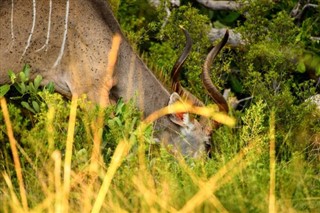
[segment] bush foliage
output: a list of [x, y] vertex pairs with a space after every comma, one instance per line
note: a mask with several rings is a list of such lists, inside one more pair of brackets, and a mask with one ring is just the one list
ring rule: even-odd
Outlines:
[[[230, 28], [240, 33], [245, 44], [237, 47], [225, 46], [212, 67], [212, 79], [219, 89], [231, 88], [232, 94], [240, 98], [253, 97], [229, 113], [237, 119], [236, 128], [222, 127], [212, 135], [213, 152], [211, 158], [199, 160], [172, 156], [152, 138], [152, 125], [145, 126], [141, 119], [141, 112], [134, 108], [133, 102], [125, 103], [121, 102], [102, 110], [82, 97], [77, 100], [76, 115], [74, 123], [71, 114], [73, 103], [59, 95], [51, 93], [52, 85], [45, 89], [39, 88], [41, 77], [28, 81], [28, 67], [24, 68], [18, 78], [13, 78], [12, 84], [2, 86], [0, 93], [5, 94], [13, 133], [16, 141], [26, 194], [21, 193], [21, 181], [19, 177], [19, 167], [14, 160], [15, 151], [9, 138], [11, 130], [5, 120], [5, 104], [1, 98], [0, 119], [0, 171], [0, 195], [1, 211], [20, 212], [30, 210], [37, 212], [61, 210], [75, 212], [83, 211], [134, 212], [166, 211], [223, 212], [263, 212], [274, 205], [279, 212], [293, 211], [316, 212], [320, 209], [320, 111], [306, 99], [319, 92], [320, 58], [319, 41], [313, 38], [320, 35], [319, 2], [311, 2], [319, 6], [308, 10], [300, 19], [292, 17], [291, 12], [297, 1], [244, 1], [241, 11], [213, 11], [194, 1], [181, 1], [181, 7], [172, 7], [168, 1], [162, 1], [158, 7], [154, 7], [145, 0], [113, 0], [112, 6], [125, 34], [136, 50], [164, 81], [168, 81], [172, 67], [185, 45], [184, 37], [179, 28], [180, 24], [189, 31], [193, 40], [192, 51], [183, 67], [182, 84], [207, 104], [213, 104], [204, 91], [199, 77], [205, 57], [212, 45], [207, 35], [211, 28]], [[70, 165], [66, 164], [70, 150], [72, 160]], [[71, 170], [70, 177], [66, 176], [69, 166]], [[26, 195], [28, 207], [22, 201]], [[171, 14], [167, 17], [166, 9], [170, 9]], [[70, 137], [72, 126], [75, 132]], [[272, 195], [277, 199], [273, 203]]]

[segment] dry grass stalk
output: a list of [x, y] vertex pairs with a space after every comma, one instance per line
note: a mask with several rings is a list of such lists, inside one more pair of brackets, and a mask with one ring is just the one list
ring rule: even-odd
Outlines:
[[106, 90], [104, 88], [100, 88], [100, 99], [99, 104], [103, 107], [99, 109], [98, 116], [97, 120], [92, 123], [92, 127], [94, 138], [94, 143], [92, 155], [90, 168], [93, 172], [97, 173], [98, 165], [101, 158], [100, 152], [102, 133], [104, 116], [104, 112], [103, 108], [110, 104], [109, 95], [110, 94], [103, 94], [103, 90], [104, 91], [110, 91], [112, 87], [114, 84], [113, 74], [115, 65], [117, 60], [118, 53], [120, 45], [121, 39], [120, 35], [117, 34], [113, 36], [112, 45], [110, 52], [108, 56], [108, 62], [106, 76], [104, 76], [104, 87], [109, 88]]
[[73, 95], [71, 102], [70, 115], [68, 125], [68, 131], [67, 136], [66, 149], [64, 167], [64, 174], [63, 191], [64, 197], [65, 195], [64, 202], [64, 206], [63, 211], [67, 212], [69, 204], [68, 203], [70, 189], [71, 167], [72, 149], [74, 138], [74, 132], [76, 120], [77, 103], [78, 99], [77, 95]]
[[170, 114], [187, 112], [210, 118], [218, 122], [232, 127], [233, 126], [235, 125], [235, 119], [230, 117], [227, 115], [223, 113], [217, 112], [216, 108], [212, 107], [199, 107], [195, 106], [188, 102], [176, 102], [176, 103], [158, 110], [149, 115], [144, 121], [144, 122], [149, 123], [151, 123], [155, 121], [161, 117]]
[[193, 212], [195, 209], [197, 207], [210, 198], [214, 192], [218, 190], [225, 183], [231, 180], [232, 177], [247, 166], [250, 162], [249, 160], [244, 161], [246, 162], [241, 163], [241, 162], [248, 154], [254, 150], [255, 150], [256, 144], [257, 143], [250, 143], [249, 146], [243, 149], [232, 159], [227, 163], [214, 175], [206, 182], [205, 182], [197, 193], [186, 203], [184, 207], [179, 210], [179, 212]]
[[6, 128], [7, 126], [7, 131], [11, 149], [13, 157], [14, 163], [14, 165], [16, 172], [19, 184], [20, 194], [24, 211], [28, 211], [28, 205], [27, 201], [26, 192], [24, 184], [21, 166], [17, 147], [17, 141], [15, 140], [12, 127], [8, 110], [6, 100], [5, 98], [0, 98], [1, 106], [5, 122]]
[[110, 184], [117, 170], [120, 166], [124, 158], [128, 153], [131, 147], [129, 142], [125, 140], [122, 140], [118, 145], [115, 151], [108, 169], [106, 174], [103, 180], [103, 182], [101, 186], [97, 196], [93, 207], [91, 213], [96, 213], [100, 212], [102, 206], [107, 193], [109, 189]]
[[270, 117], [270, 130], [269, 134], [270, 140], [270, 152], [269, 150], [270, 158], [270, 175], [269, 202], [269, 213], [273, 213], [276, 212], [275, 190], [275, 182], [276, 184], [275, 175], [275, 169], [276, 165], [275, 154], [275, 114], [273, 110]]

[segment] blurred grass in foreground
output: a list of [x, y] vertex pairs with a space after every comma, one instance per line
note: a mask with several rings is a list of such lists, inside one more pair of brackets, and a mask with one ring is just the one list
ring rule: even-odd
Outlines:
[[[4, 118], [6, 133], [2, 138], [9, 136], [10, 149], [1, 149], [1, 178], [0, 193], [1, 211], [8, 212], [135, 212], [229, 212], [240, 212], [287, 211], [315, 211], [320, 208], [320, 191], [319, 172], [315, 166], [304, 158], [304, 152], [295, 151], [289, 160], [281, 160], [276, 154], [276, 134], [274, 114], [270, 117], [269, 128], [264, 128], [264, 123], [269, 117], [261, 113], [266, 106], [261, 102], [248, 109], [243, 119], [243, 125], [236, 130], [225, 126], [218, 130], [213, 137], [219, 150], [213, 153], [212, 159], [203, 160], [185, 159], [179, 156], [175, 158], [153, 141], [149, 126], [139, 120], [139, 114], [132, 110], [132, 104], [119, 104], [103, 111], [103, 118], [96, 116], [101, 114], [100, 110], [86, 110], [88, 103], [82, 99], [73, 99], [70, 105], [55, 105], [51, 103], [60, 103], [60, 95], [43, 93], [42, 96], [50, 108], [42, 107], [37, 117], [38, 123], [30, 129], [15, 129], [20, 121], [19, 112], [13, 105], [7, 106], [5, 100], [1, 98], [1, 126]], [[98, 154], [94, 144], [97, 131], [104, 147]], [[110, 150], [107, 143], [115, 139], [115, 148]], [[101, 119], [105, 127], [96, 128], [97, 119]], [[105, 152], [109, 152], [110, 160], [106, 160]], [[20, 139], [13, 139], [16, 130]], [[112, 132], [114, 138], [108, 138]], [[1, 147], [7, 147], [5, 142]]]

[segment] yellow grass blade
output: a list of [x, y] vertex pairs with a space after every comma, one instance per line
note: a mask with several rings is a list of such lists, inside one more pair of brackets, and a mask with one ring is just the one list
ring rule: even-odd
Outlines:
[[167, 204], [164, 199], [160, 197], [153, 191], [152, 191], [148, 188], [149, 186], [143, 181], [141, 181], [141, 178], [136, 176], [135, 175], [132, 179], [133, 183], [143, 196], [145, 200], [151, 208], [156, 202], [163, 210], [173, 213], [178, 211], [175, 208], [168, 205]]
[[101, 156], [100, 153], [101, 137], [102, 139], [103, 121], [104, 117], [103, 112], [103, 108], [105, 107], [110, 104], [109, 96], [110, 95], [105, 93], [105, 91], [110, 91], [114, 83], [113, 75], [114, 69], [117, 59], [119, 49], [121, 40], [121, 36], [119, 34], [115, 34], [113, 37], [112, 44], [109, 55], [108, 56], [108, 62], [106, 75], [103, 80], [104, 84], [103, 83], [103, 88], [100, 88], [100, 97], [99, 104], [102, 108], [100, 108], [98, 113], [98, 117], [96, 121], [92, 123], [92, 128], [94, 136], [94, 146], [93, 148], [91, 161], [90, 168], [92, 172], [96, 172], [97, 174], [98, 164], [99, 160]]
[[17, 142], [14, 137], [13, 131], [7, 106], [6, 99], [4, 98], [0, 98], [1, 106], [7, 130], [9, 140], [12, 153], [16, 172], [19, 184], [20, 194], [24, 211], [28, 212], [28, 205], [27, 201], [26, 192], [24, 185], [22, 171], [18, 153], [17, 146], [16, 147]]
[[[206, 182], [201, 180], [200, 178], [196, 177], [194, 173], [186, 163], [184, 158], [181, 155], [178, 159], [177, 157], [179, 163], [181, 167], [189, 176], [192, 179], [193, 183], [197, 184], [199, 188], [207, 187], [205, 185]], [[210, 197], [209, 198], [209, 202], [216, 208], [218, 212], [225, 213], [223, 212], [228, 212], [224, 207], [217, 197], [212, 193]], [[222, 185], [224, 184], [219, 184]]]
[[48, 150], [50, 154], [54, 151], [54, 125], [53, 125], [55, 114], [55, 110], [54, 106], [50, 106], [47, 113], [47, 121], [46, 126], [48, 134]]
[[55, 201], [54, 205], [55, 207], [55, 212], [62, 212], [63, 210], [63, 193], [61, 181], [61, 163], [62, 165], [61, 159], [61, 155], [59, 151], [55, 151], [51, 156], [54, 161], [54, 175]]
[[112, 44], [109, 55], [108, 56], [108, 62], [106, 74], [104, 77], [103, 82], [103, 88], [100, 88], [100, 98], [99, 105], [104, 107], [110, 104], [109, 97], [109, 93], [104, 92], [106, 91], [110, 91], [112, 87], [114, 84], [114, 80], [113, 75], [114, 69], [118, 56], [119, 46], [120, 48], [121, 37], [119, 34], [115, 34], [113, 37]]
[[12, 201], [11, 208], [17, 212], [22, 212], [23, 210], [21, 206], [21, 204], [18, 199], [15, 193], [15, 191], [10, 178], [7, 173], [4, 173], [2, 174], [7, 185], [9, 189]]
[[270, 121], [270, 131], [269, 135], [270, 139], [270, 176], [269, 203], [269, 213], [275, 213], [276, 211], [275, 189], [275, 169], [276, 165], [275, 154], [275, 115], [274, 111], [271, 112]]
[[[250, 162], [247, 160], [241, 164], [240, 163], [243, 159], [246, 156], [255, 148], [256, 144], [256, 143], [252, 142], [249, 146], [244, 149], [239, 153], [231, 160], [206, 182], [202, 185], [200, 189], [185, 205], [183, 208], [178, 211], [183, 213], [188, 212], [193, 212], [195, 209], [197, 207], [210, 198], [215, 191], [219, 189], [222, 185], [228, 181], [238, 172], [246, 166]], [[231, 170], [235, 170], [232, 172], [231, 174]], [[229, 173], [228, 175], [226, 174]]]
[[64, 208], [65, 207], [64, 211], [68, 211], [68, 203], [70, 188], [71, 167], [72, 149], [74, 138], [74, 131], [76, 119], [76, 115], [77, 105], [78, 98], [77, 95], [73, 95], [71, 103], [70, 114], [68, 126], [67, 140], [66, 145], [66, 150], [64, 166], [64, 182], [63, 189], [65, 198], [64, 199], [65, 204]]
[[91, 212], [94, 213], [99, 213], [101, 209], [104, 200], [109, 188], [111, 182], [117, 170], [120, 166], [124, 157], [125, 156], [126, 156], [129, 151], [131, 147], [130, 143], [126, 140], [122, 140], [118, 145], [115, 151], [111, 161], [110, 165], [104, 178], [100, 189], [93, 207]]
[[190, 103], [186, 102], [177, 102], [169, 106], [163, 108], [153, 113], [147, 117], [144, 121], [147, 123], [151, 123], [163, 116], [170, 114], [177, 113], [187, 112], [207, 117], [217, 121], [220, 123], [233, 127], [235, 124], [235, 119], [230, 117], [227, 115], [223, 113], [217, 112], [216, 108], [210, 107], [200, 107], [194, 106]]

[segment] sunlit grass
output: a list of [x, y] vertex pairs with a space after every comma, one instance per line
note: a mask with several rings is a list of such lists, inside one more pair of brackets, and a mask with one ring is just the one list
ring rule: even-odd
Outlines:
[[[122, 162], [127, 156], [133, 143], [130, 139], [124, 139], [120, 140], [112, 158], [111, 162], [106, 169], [104, 164], [98, 166], [94, 172], [102, 172], [101, 182], [95, 176], [90, 174], [90, 166], [79, 172], [72, 171], [72, 151], [74, 134], [76, 123], [76, 112], [78, 99], [75, 95], [71, 102], [67, 136], [64, 162], [62, 161], [60, 151], [54, 150], [51, 155], [54, 166], [47, 177], [49, 179], [44, 181], [49, 183], [49, 188], [53, 189], [52, 193], [46, 191], [47, 197], [44, 201], [34, 206], [34, 211], [51, 210], [57, 212], [73, 211], [68, 201], [74, 196], [91, 195], [92, 197], [85, 196], [87, 198], [81, 201], [81, 206], [86, 206], [88, 211], [95, 212], [100, 212], [103, 205], [111, 183], [116, 173]], [[212, 177], [206, 182], [201, 181], [191, 171], [182, 157], [177, 159], [180, 165], [184, 170], [188, 170], [187, 172], [196, 184], [204, 190], [200, 190], [181, 210], [183, 212], [191, 211], [207, 199], [211, 197], [213, 192], [220, 186], [216, 183], [243, 158], [244, 153], [242, 152], [222, 168]], [[152, 206], [156, 204], [165, 210], [170, 211], [179, 211], [174, 207], [169, 205], [169, 199], [165, 201], [158, 195], [155, 189], [152, 190], [146, 183], [152, 181], [152, 175], [146, 168], [146, 156], [143, 148], [139, 153], [139, 176], [132, 176], [132, 183], [137, 189], [140, 194], [144, 195], [144, 200], [151, 206], [147, 207], [154, 210]], [[15, 193], [10, 179], [8, 175], [4, 173], [3, 175], [11, 195], [9, 201], [9, 206], [16, 211], [21, 211], [28, 212], [27, 197], [24, 188], [20, 192], [21, 202]], [[188, 112], [193, 112], [192, 105], [178, 104], [169, 109], [165, 108], [156, 113], [155, 117], [158, 118], [167, 114], [186, 110], [186, 105]], [[82, 179], [81, 175], [85, 175], [97, 184], [95, 193], [87, 191], [90, 187], [85, 183], [77, 182]], [[47, 132], [52, 132], [52, 123], [54, 112], [52, 107], [48, 112], [47, 121]], [[10, 125], [10, 121], [6, 103], [4, 97], [1, 101], [3, 110], [6, 120], [6, 125]], [[196, 108], [196, 113], [210, 117], [209, 113], [216, 114], [210, 109], [202, 108]], [[17, 177], [20, 173], [19, 185], [23, 187], [23, 181], [20, 164], [15, 164]], [[216, 208], [222, 210], [224, 209], [217, 198], [213, 196], [210, 200]], [[11, 143], [10, 145], [16, 157], [14, 161], [19, 162], [18, 152], [15, 143]], [[143, 137], [143, 132], [146, 125], [143, 121], [137, 129], [137, 134]], [[52, 134], [48, 134], [48, 140], [52, 151]], [[80, 188], [74, 191], [72, 186], [75, 180]], [[14, 141], [12, 129], [8, 128], [8, 134]], [[147, 123], [151, 122], [153, 115], [146, 119]], [[229, 116], [222, 115], [225, 119]], [[48, 168], [40, 168], [45, 170]]]
[[[23, 178], [21, 166], [18, 152], [17, 147], [17, 141], [15, 140], [9, 115], [7, 104], [5, 98], [0, 98], [2, 113], [3, 111], [3, 116], [4, 118], [8, 136], [12, 153], [14, 162], [14, 166], [15, 170], [18, 180], [21, 199], [21, 203], [24, 211], [28, 211], [28, 205], [27, 201], [25, 188]], [[8, 179], [8, 175], [4, 174], [7, 184], [9, 184], [11, 192], [11, 194], [14, 194], [12, 188], [11, 183]]]
[[[281, 163], [283, 171], [276, 167], [275, 152], [275, 122], [274, 115], [271, 115], [269, 132], [262, 133], [258, 128], [250, 136], [250, 140], [236, 152], [232, 154], [225, 154], [213, 153], [213, 159], [201, 160], [186, 159], [178, 156], [174, 157], [161, 148], [158, 156], [152, 156], [146, 151], [148, 146], [144, 133], [146, 124], [142, 122], [131, 134], [138, 137], [119, 138], [119, 142], [113, 153], [110, 163], [106, 164], [99, 160], [93, 170], [90, 162], [94, 161], [91, 157], [82, 165], [77, 164], [77, 157], [74, 142], [76, 131], [78, 127], [76, 117], [80, 117], [76, 112], [78, 100], [74, 98], [71, 102], [66, 135], [65, 150], [60, 150], [49, 142], [51, 158], [34, 164], [32, 170], [25, 165], [14, 164], [15, 174], [2, 173], [5, 184], [1, 185], [2, 207], [1, 211], [26, 212], [80, 212], [137, 212], [199, 212], [260, 211], [269, 209], [269, 212], [282, 211], [287, 209], [314, 210], [318, 207], [319, 197], [314, 196], [319, 189], [310, 189], [310, 179], [318, 177], [313, 172], [306, 174], [290, 169], [297, 163], [304, 162], [301, 158], [295, 162]], [[288, 189], [283, 189], [282, 185], [285, 178], [291, 188], [296, 183], [291, 175], [300, 177], [300, 184], [305, 195], [299, 199], [291, 199]], [[58, 112], [48, 111], [46, 118], [47, 133], [55, 129], [53, 121]], [[10, 124], [9, 113], [5, 110], [7, 106], [3, 98], [1, 104], [2, 115], [6, 114], [6, 125]], [[31, 194], [37, 186], [41, 186], [41, 194]], [[19, 161], [25, 157], [16, 149], [16, 155]], [[235, 142], [231, 136], [224, 135], [229, 138], [230, 148]], [[47, 141], [55, 140], [53, 134], [48, 134]], [[265, 138], [269, 138], [270, 145], [264, 144]], [[24, 180], [29, 183], [21, 190]], [[11, 142], [10, 146], [13, 151], [16, 144]], [[21, 173], [20, 179], [15, 179], [19, 172]], [[254, 122], [258, 122], [259, 118], [252, 118]], [[30, 184], [30, 177], [34, 182], [34, 186]], [[317, 179], [313, 185], [317, 187]], [[90, 147], [94, 146], [93, 141]], [[304, 203], [301, 207], [300, 203]]]
[[217, 111], [216, 107], [198, 107], [191, 104], [193, 103], [185, 102], [177, 102], [173, 104], [172, 104], [157, 111], [148, 116], [145, 120], [146, 123], [151, 123], [163, 116], [174, 113], [179, 113], [186, 112], [202, 116], [216, 121], [222, 124], [229, 125], [227, 126], [233, 127], [235, 124], [235, 119], [223, 113]]

